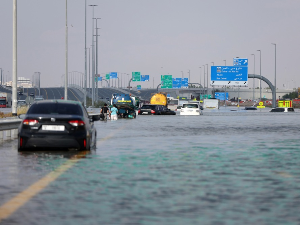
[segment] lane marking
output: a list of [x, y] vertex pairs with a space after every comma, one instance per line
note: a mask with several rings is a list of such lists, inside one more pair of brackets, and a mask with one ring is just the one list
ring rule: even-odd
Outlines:
[[[81, 151], [80, 153], [75, 155], [70, 159], [54, 170], [30, 186], [25, 190], [20, 193], [7, 202], [3, 204], [0, 208], [0, 222], [5, 219], [12, 215], [15, 212], [32, 198], [45, 188], [52, 182], [54, 181], [61, 175], [69, 169], [73, 167], [80, 159], [85, 157], [89, 151]], [[107, 140], [111, 138], [117, 133], [125, 128], [125, 124], [124, 126], [119, 128], [100, 140], [101, 144]]]

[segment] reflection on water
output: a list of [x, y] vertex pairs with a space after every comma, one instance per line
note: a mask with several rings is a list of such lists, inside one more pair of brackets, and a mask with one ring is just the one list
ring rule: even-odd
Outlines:
[[[270, 113], [266, 110], [258, 111], [234, 111], [222, 110], [216, 111], [204, 110], [204, 115], [195, 117], [183, 116], [138, 116], [137, 119], [102, 122], [97, 122], [98, 136], [97, 148], [80, 161], [10, 218], [10, 221], [19, 221], [22, 217], [26, 225], [37, 221], [47, 224], [82, 224], [299, 224], [300, 187], [299, 120], [300, 113], [287, 114], [281, 113]], [[51, 170], [68, 159], [64, 153], [46, 155], [40, 153], [37, 164], [40, 169]], [[19, 155], [23, 169], [27, 157], [34, 157], [34, 153], [27, 156]]]

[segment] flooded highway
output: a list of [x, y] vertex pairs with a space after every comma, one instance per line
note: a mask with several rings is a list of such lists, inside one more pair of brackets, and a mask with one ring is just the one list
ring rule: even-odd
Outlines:
[[300, 224], [300, 141], [299, 137], [300, 127], [300, 110], [293, 113], [270, 113], [267, 109], [251, 111], [230, 107], [217, 110], [204, 110], [202, 116], [182, 116], [178, 115], [158, 116], [143, 115], [133, 119], [120, 119], [116, 121], [98, 121], [94, 123], [97, 128], [97, 148], [88, 152], [68, 151], [39, 151], [17, 152], [17, 140], [5, 141], [0, 144], [0, 224], [110, 224], [133, 224], [137, 225], [164, 224], [216, 224], [220, 225], [227, 224]]

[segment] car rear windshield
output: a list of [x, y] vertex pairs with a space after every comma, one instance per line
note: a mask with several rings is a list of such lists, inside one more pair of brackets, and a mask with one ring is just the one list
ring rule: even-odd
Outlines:
[[196, 104], [183, 104], [183, 107], [181, 108], [198, 108], [198, 105]]
[[75, 104], [71, 104], [53, 103], [48, 103], [44, 104], [35, 104], [30, 107], [27, 113], [30, 114], [54, 114], [73, 115], [81, 115], [83, 114], [82, 110], [80, 106]]
[[142, 109], [154, 109], [156, 107], [153, 105], [144, 105], [143, 104]]

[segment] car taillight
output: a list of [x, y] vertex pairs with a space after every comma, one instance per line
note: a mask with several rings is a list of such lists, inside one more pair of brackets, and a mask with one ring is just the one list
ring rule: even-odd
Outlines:
[[81, 120], [71, 120], [73, 121], [69, 121], [69, 124], [73, 126], [83, 126], [86, 124]]
[[141, 110], [138, 110], [138, 114], [142, 113], [141, 112]]
[[32, 126], [38, 123], [38, 121], [34, 119], [26, 119], [24, 120], [23, 121], [24, 126], [25, 125], [29, 125]]
[[150, 113], [155, 114], [155, 111], [153, 110], [150, 111], [152, 112]]

